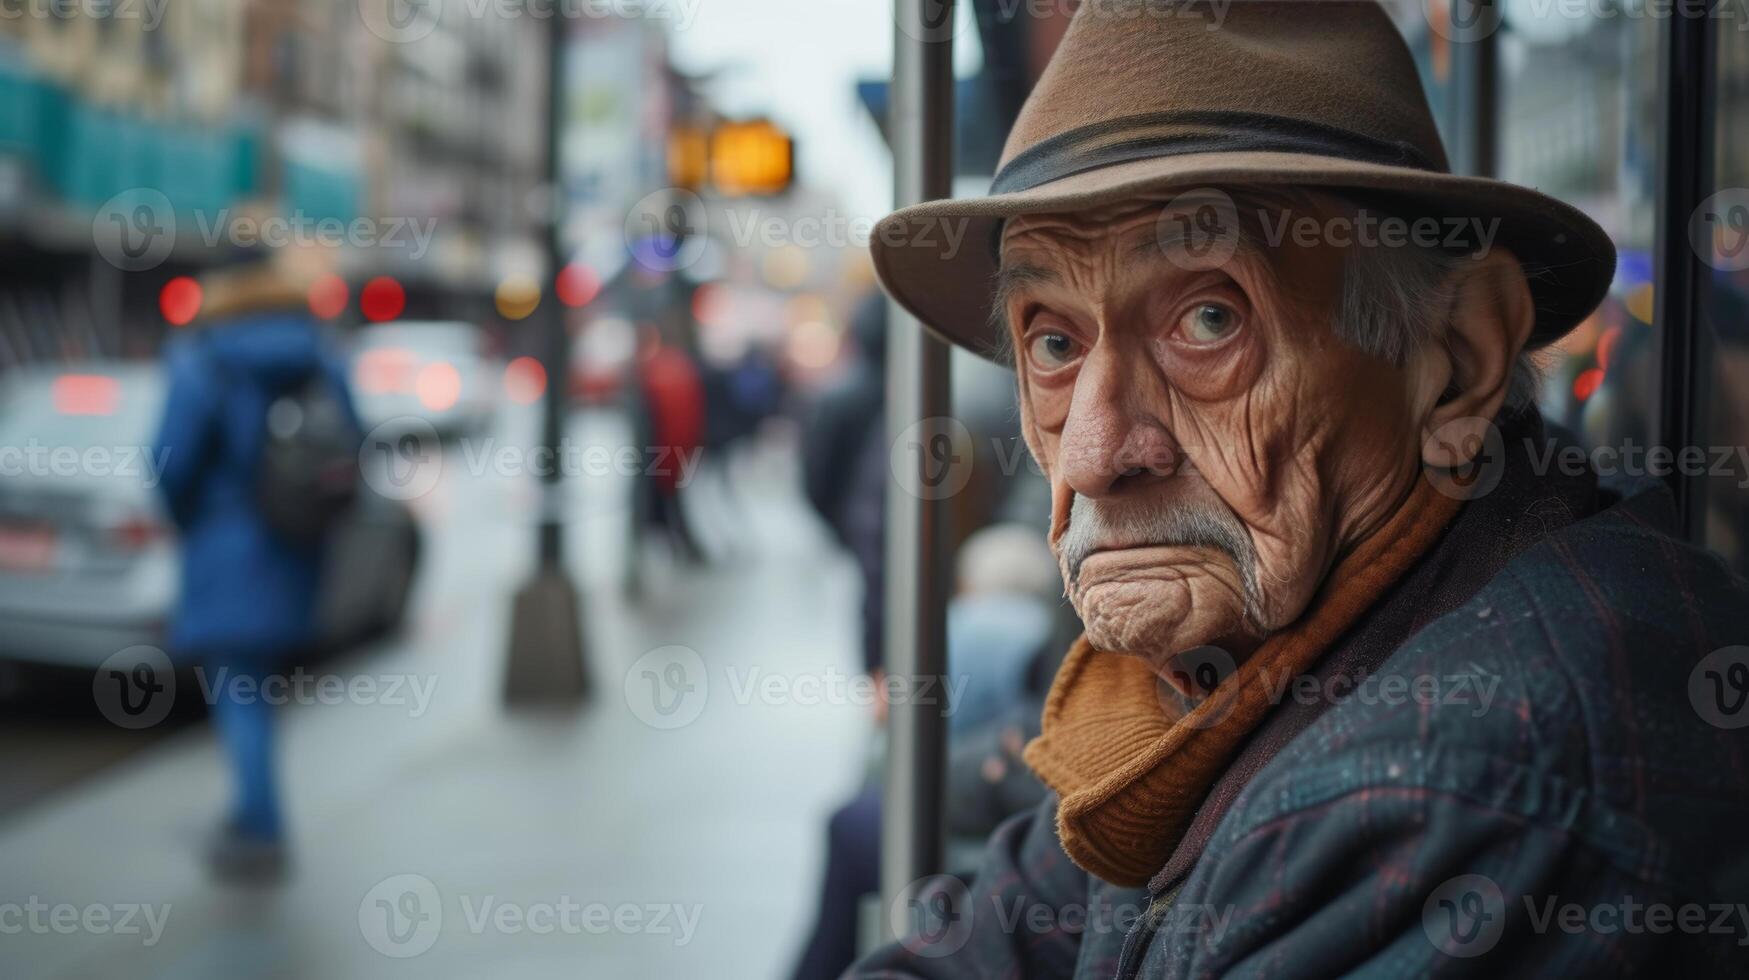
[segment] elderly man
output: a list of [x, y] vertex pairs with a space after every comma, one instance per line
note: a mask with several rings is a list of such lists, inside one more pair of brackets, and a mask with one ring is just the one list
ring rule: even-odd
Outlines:
[[875, 261], [889, 293], [950, 341], [1013, 359], [1026, 441], [1054, 487], [1050, 539], [1085, 632], [1057, 676], [1027, 760], [1053, 792], [1045, 807], [998, 830], [971, 885], [934, 884], [912, 903], [913, 932], [857, 969], [860, 976], [1115, 977], [1629, 973], [1657, 966], [1699, 975], [1741, 970], [1749, 941], [1749, 728], [1749, 600], [1721, 561], [1675, 537], [1671, 499], [1654, 480], [1606, 486], [1585, 468], [1551, 466], [1567, 443], [1536, 414], [1534, 353], [1586, 317], [1608, 289], [1614, 250], [1585, 215], [1527, 188], [1450, 174], [1408, 51], [1374, 2], [1090, 3], [1083, 6], [1013, 130], [990, 198], [922, 204], [888, 217], [875, 234]]

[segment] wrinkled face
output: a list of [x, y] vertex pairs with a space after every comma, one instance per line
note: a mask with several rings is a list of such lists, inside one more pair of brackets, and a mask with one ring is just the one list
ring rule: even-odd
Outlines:
[[[997, 302], [1013, 339], [1025, 438], [1053, 485], [1052, 541], [1070, 597], [1096, 647], [1148, 656], [1162, 666], [1174, 654], [1212, 642], [1239, 656], [1301, 614], [1340, 553], [1387, 520], [1416, 477], [1421, 449], [1405, 370], [1339, 340], [1334, 329], [1344, 256], [1339, 248], [1269, 241], [1254, 228], [1218, 266], [1190, 260], [1171, 230], [1184, 227], [1170, 205], [1139, 201], [1097, 211], [1012, 218], [1004, 230]], [[1295, 214], [1327, 205], [1315, 200], [1292, 204]], [[1256, 215], [1263, 197], [1241, 206], [1240, 216]]]

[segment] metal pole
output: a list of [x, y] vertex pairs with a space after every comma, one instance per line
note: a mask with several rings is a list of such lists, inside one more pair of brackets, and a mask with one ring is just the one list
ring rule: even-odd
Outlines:
[[568, 392], [566, 381], [570, 347], [563, 305], [556, 296], [556, 278], [567, 256], [561, 237], [565, 204], [561, 155], [566, 93], [564, 70], [570, 18], [550, 16], [547, 40], [549, 85], [546, 207], [542, 226], [547, 262], [547, 283], [538, 314], [543, 332], [540, 348], [545, 377], [541, 442], [548, 465], [541, 473], [540, 512], [537, 534], [537, 565], [533, 576], [514, 597], [504, 695], [509, 705], [567, 706], [582, 702], [589, 692], [578, 594], [563, 565], [564, 520], [562, 471], [558, 464]]
[[[1691, 220], [1707, 193], [1712, 166], [1712, 113], [1716, 62], [1715, 5], [1709, 4], [1705, 16], [1680, 15], [1660, 18], [1660, 121], [1657, 183], [1658, 192], [1654, 262], [1654, 323], [1660, 335], [1662, 354], [1656, 439], [1675, 454], [1697, 444], [1701, 431], [1697, 416], [1698, 394], [1709, 380], [1703, 368], [1701, 319], [1706, 278], [1690, 236]], [[1700, 540], [1705, 487], [1700, 473], [1683, 474], [1683, 467], [1672, 467], [1667, 479], [1674, 495], [1682, 530], [1692, 540]]]
[[[951, 409], [948, 348], [895, 306], [889, 317], [886, 431], [893, 444], [893, 483], [888, 489], [885, 579], [885, 663], [890, 675], [912, 682], [905, 690], [945, 690], [939, 681], [946, 673], [945, 612], [950, 585], [947, 572], [947, 495], [930, 490], [944, 486], [940, 467], [954, 463], [936, 451], [939, 439], [948, 438], [946, 419]], [[895, 0], [896, 25], [889, 125], [894, 153], [895, 205], [902, 206], [951, 194], [954, 79], [952, 69], [953, 0]], [[941, 871], [946, 728], [943, 704], [913, 698], [891, 705], [882, 835], [882, 896], [889, 911], [906, 901], [920, 878]], [[882, 916], [883, 928], [893, 931], [895, 915]], [[924, 688], [925, 678], [939, 679]]]
[[[562, 241], [564, 199], [561, 154], [563, 125], [565, 118], [565, 87], [564, 70], [568, 20], [554, 16], [548, 28], [549, 93], [546, 176], [550, 196], [543, 235], [546, 254], [548, 286], [554, 286], [566, 259]], [[542, 443], [555, 461], [562, 437], [567, 389], [569, 342], [564, 308], [552, 288], [543, 290], [543, 316], [546, 333], [541, 360], [547, 380], [543, 398]], [[541, 519], [538, 537], [538, 560], [544, 569], [556, 569], [562, 560], [563, 546], [560, 469], [556, 464], [542, 472]]]
[[1459, 38], [1453, 45], [1453, 102], [1456, 143], [1452, 163], [1456, 172], [1470, 176], [1495, 177], [1497, 168], [1498, 94], [1498, 45], [1502, 16], [1495, 0], [1470, 0], [1469, 23], [1452, 32]]

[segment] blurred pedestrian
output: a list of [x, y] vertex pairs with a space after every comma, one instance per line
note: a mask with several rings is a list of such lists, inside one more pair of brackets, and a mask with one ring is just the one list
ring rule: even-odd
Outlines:
[[208, 857], [215, 874], [226, 879], [270, 880], [284, 873], [285, 827], [276, 785], [271, 707], [260, 685], [313, 640], [324, 531], [356, 492], [358, 429], [341, 362], [322, 345], [300, 277], [284, 260], [230, 267], [201, 277], [202, 309], [190, 332], [172, 341], [165, 353], [169, 391], [155, 451], [165, 462], [160, 487], [181, 537], [181, 584], [169, 639], [175, 653], [206, 671], [201, 689], [211, 692], [214, 721], [233, 768], [236, 802], [210, 843]]
[[[1002, 820], [1038, 804], [1046, 792], [1021, 761], [1022, 746], [1037, 733], [1043, 694], [1059, 660], [1052, 641], [1079, 631], [1061, 597], [1056, 563], [1037, 528], [1008, 522], [982, 528], [970, 535], [956, 557], [957, 591], [947, 610], [949, 758], [947, 813], [950, 833], [976, 845]], [[815, 922], [791, 975], [792, 980], [824, 980], [840, 976], [855, 961], [861, 905], [879, 887], [880, 831], [883, 808], [880, 785], [870, 782], [828, 819], [825, 867], [817, 901]]]
[[890, 476], [884, 424], [887, 304], [883, 295], [873, 291], [858, 302], [849, 327], [857, 355], [842, 378], [819, 394], [807, 407], [802, 419], [802, 456], [804, 489], [812, 507], [854, 560], [863, 586], [859, 622], [864, 671], [878, 678], [883, 661], [885, 488]]
[[644, 411], [642, 421], [646, 456], [653, 464], [641, 478], [647, 498], [646, 520], [664, 532], [676, 557], [696, 564], [705, 558], [680, 504], [681, 494], [704, 443], [706, 422], [704, 389], [696, 361], [683, 349], [665, 341], [652, 329], [646, 333], [646, 348], [637, 361], [638, 378]]
[[802, 461], [805, 492], [811, 505], [839, 540], [849, 547], [855, 547], [846, 512], [853, 490], [858, 455], [881, 426], [885, 397], [886, 303], [883, 294], [872, 291], [857, 302], [851, 319], [850, 334], [855, 353], [844, 373], [815, 397], [802, 418]]

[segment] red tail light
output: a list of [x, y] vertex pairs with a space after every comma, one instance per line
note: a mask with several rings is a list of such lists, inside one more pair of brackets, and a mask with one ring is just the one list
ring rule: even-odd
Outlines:
[[69, 415], [114, 415], [119, 399], [119, 382], [113, 377], [102, 375], [65, 374], [58, 377], [53, 382], [52, 399], [56, 412]]
[[128, 519], [110, 529], [109, 538], [113, 546], [118, 550], [131, 552], [144, 550], [152, 544], [166, 536], [167, 530], [163, 525], [149, 518], [136, 516]]

